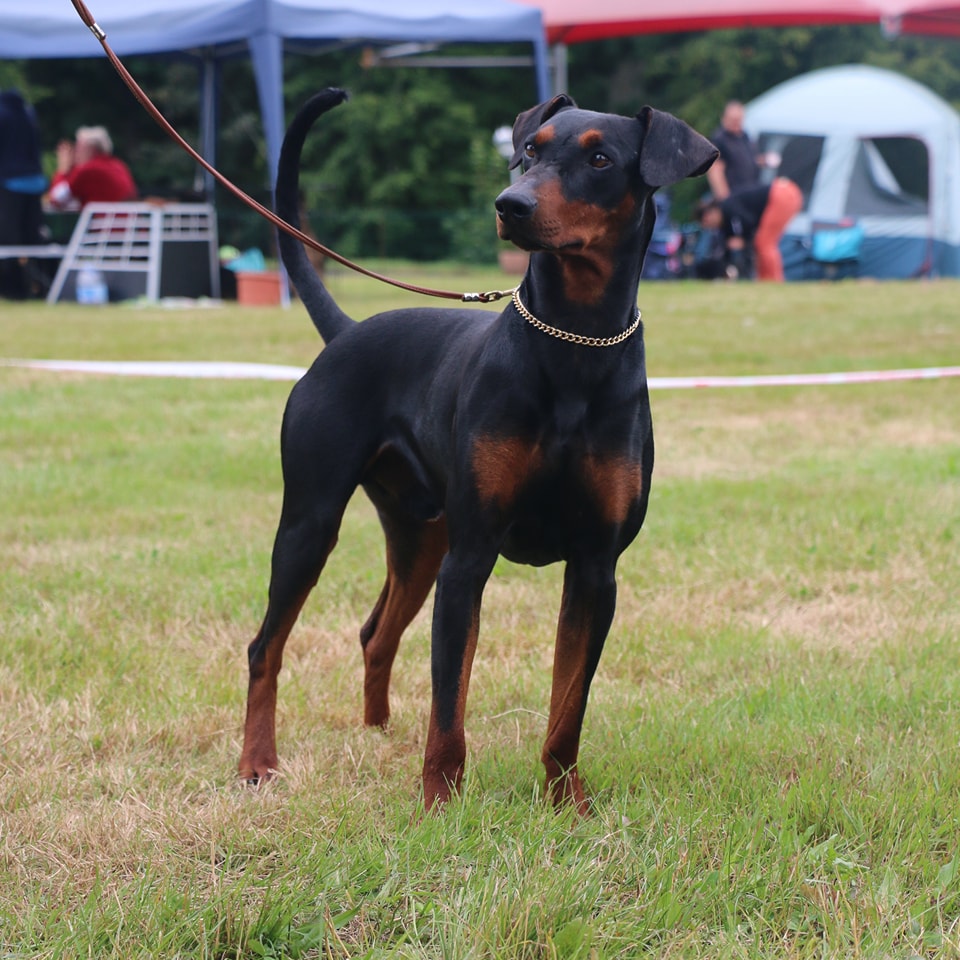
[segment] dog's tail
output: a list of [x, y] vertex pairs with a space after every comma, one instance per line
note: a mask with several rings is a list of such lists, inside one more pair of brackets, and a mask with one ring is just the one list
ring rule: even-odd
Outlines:
[[[346, 91], [335, 88], [327, 88], [314, 96], [301, 108], [289, 126], [284, 139], [280, 156], [275, 195], [277, 212], [284, 220], [299, 228], [299, 174], [301, 154], [306, 135], [313, 124], [321, 115], [344, 101], [347, 97]], [[320, 335], [326, 343], [354, 322], [336, 303], [312, 265], [301, 242], [280, 230], [279, 247], [282, 260], [291, 280]]]

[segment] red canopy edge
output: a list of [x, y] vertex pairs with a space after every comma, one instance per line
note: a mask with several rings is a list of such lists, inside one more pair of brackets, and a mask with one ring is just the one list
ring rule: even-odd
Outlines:
[[579, 0], [514, 0], [541, 9], [549, 43], [570, 44], [633, 35], [707, 30], [824, 25], [881, 24], [888, 35], [909, 34], [960, 37], [960, 0], [948, 4], [941, 0], [771, 0], [666, 0], [592, 0], [591, 4]]
[[[654, 19], [599, 21], [570, 24], [547, 25], [547, 42], [570, 44], [633, 35], [725, 29], [739, 29], [759, 27], [786, 27], [818, 24], [823, 25], [839, 25], [877, 23], [879, 16], [838, 13], [824, 14], [813, 19], [807, 14], [791, 14], [788, 10], [777, 14], [744, 16], [733, 14], [694, 18], [679, 16], [665, 16]], [[911, 32], [904, 26], [904, 32]]]

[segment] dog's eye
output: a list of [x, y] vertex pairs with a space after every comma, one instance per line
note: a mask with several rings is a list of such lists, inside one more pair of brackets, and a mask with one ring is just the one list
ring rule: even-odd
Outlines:
[[536, 159], [536, 148], [532, 142], [525, 143], [523, 148], [520, 166], [522, 171], [525, 172], [529, 169], [532, 161]]
[[597, 169], [601, 169], [609, 166], [612, 162], [608, 156], [601, 152], [597, 151], [590, 156], [590, 165]]

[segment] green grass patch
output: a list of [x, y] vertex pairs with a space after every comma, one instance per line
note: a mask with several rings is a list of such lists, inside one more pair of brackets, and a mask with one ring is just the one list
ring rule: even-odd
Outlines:
[[[384, 958], [901, 958], [960, 956], [960, 564], [960, 380], [652, 393], [658, 455], [648, 523], [619, 566], [620, 606], [588, 707], [581, 761], [595, 813], [580, 821], [543, 803], [540, 765], [561, 572], [500, 563], [488, 587], [467, 720], [469, 759], [464, 795], [438, 816], [418, 816], [419, 775], [429, 700], [429, 608], [413, 622], [397, 657], [390, 734], [363, 730], [358, 629], [376, 600], [383, 574], [381, 531], [362, 496], [350, 505], [339, 544], [287, 647], [278, 715], [282, 778], [258, 792], [234, 785], [246, 686], [245, 648], [260, 623], [281, 489], [277, 435], [288, 384], [117, 378], [0, 368], [0, 596], [5, 639], [0, 656], [0, 954], [11, 957]], [[641, 291], [651, 376], [777, 373], [954, 365], [960, 361], [956, 282], [920, 284], [646, 284]], [[242, 360], [307, 366], [320, 345], [302, 309], [143, 309], [4, 304], [0, 353], [6, 358]], [[419, 299], [334, 270], [329, 283], [355, 317]], [[421, 284], [485, 290], [510, 282], [495, 271], [392, 266]]]

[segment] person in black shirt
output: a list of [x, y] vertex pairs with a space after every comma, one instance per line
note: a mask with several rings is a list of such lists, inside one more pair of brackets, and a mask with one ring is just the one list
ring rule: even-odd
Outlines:
[[784, 278], [782, 259], [779, 249], [779, 242], [789, 222], [803, 208], [803, 196], [798, 186], [788, 178], [778, 177], [769, 185], [754, 186], [731, 194], [723, 200], [712, 199], [701, 205], [696, 217], [704, 229], [721, 231], [725, 238], [727, 249], [733, 262], [742, 261], [748, 248], [752, 244], [756, 260], [757, 279], [782, 282]]
[[738, 101], [729, 101], [724, 109], [720, 125], [710, 138], [721, 154], [707, 173], [707, 177], [712, 194], [720, 200], [726, 199], [730, 194], [759, 184], [760, 169], [763, 162], [755, 146], [744, 129], [744, 105]]

